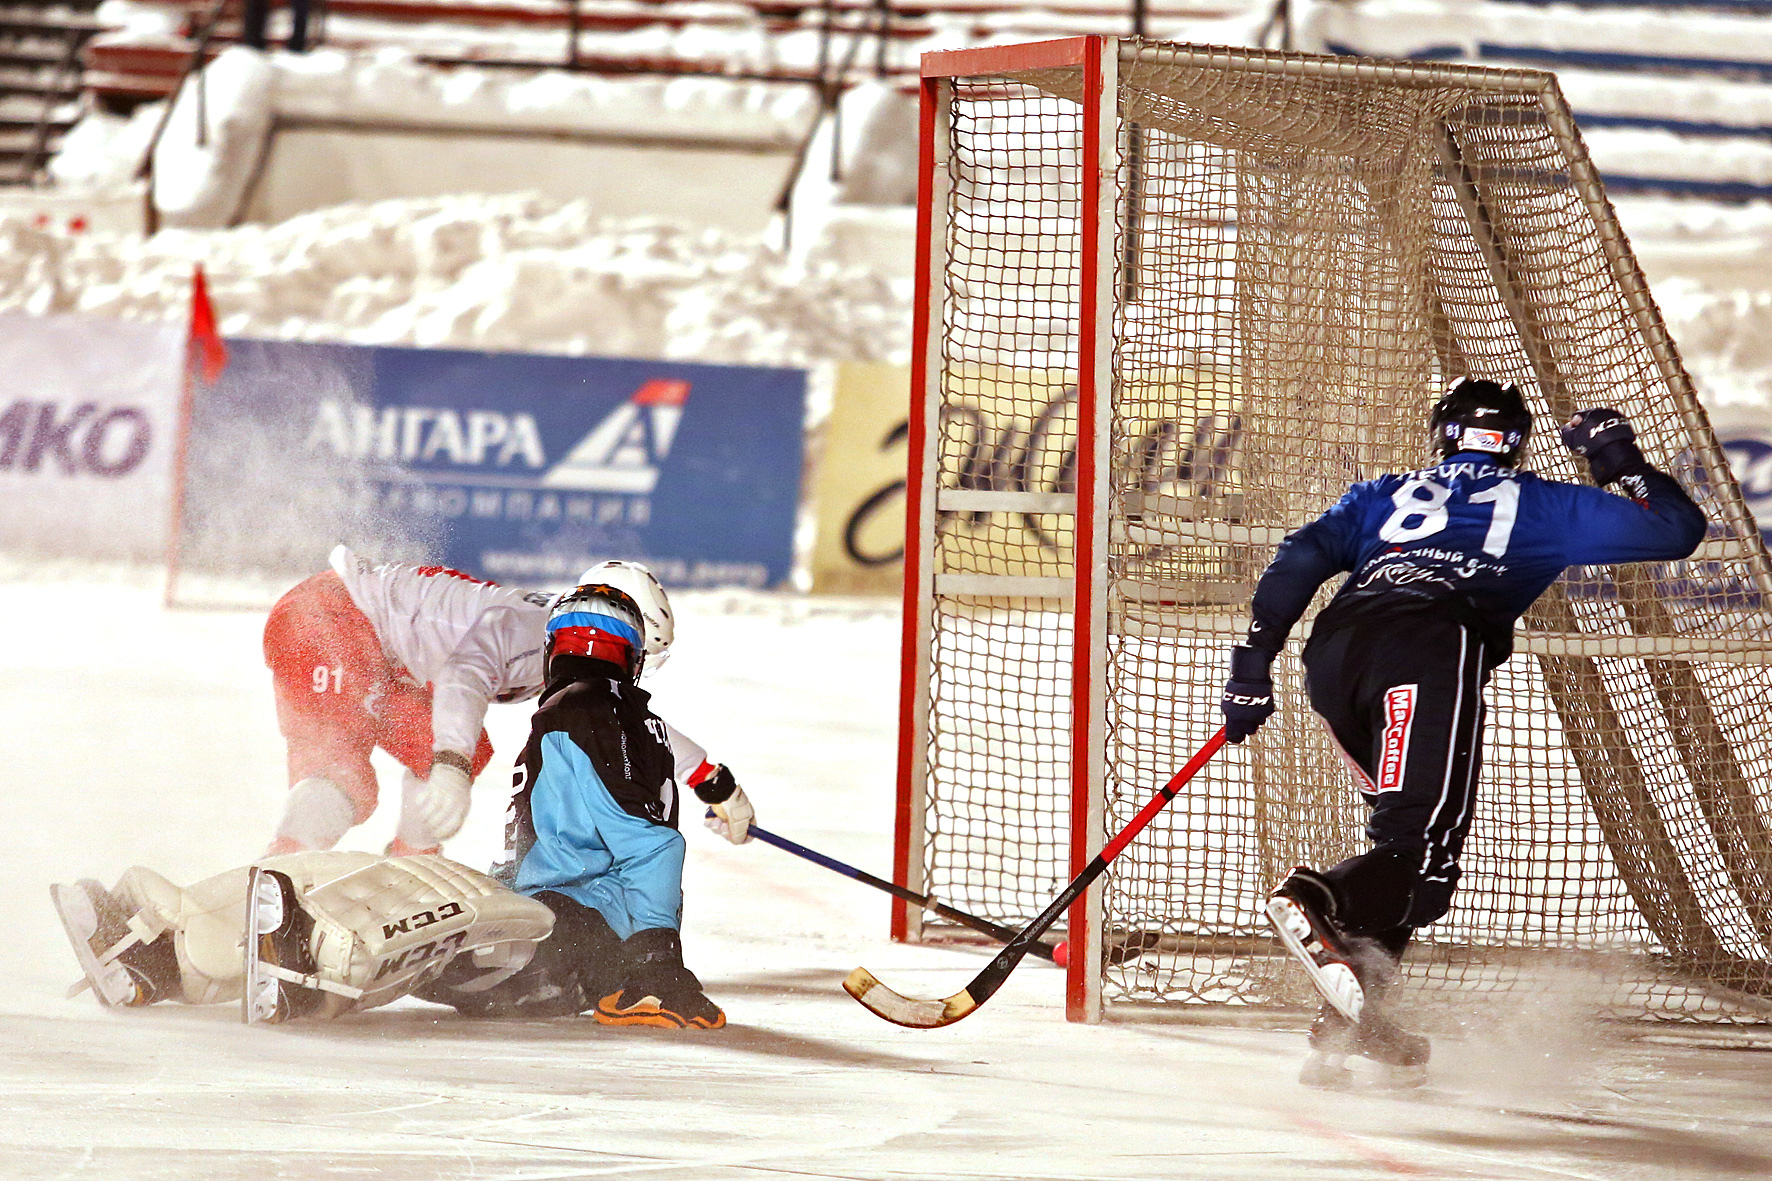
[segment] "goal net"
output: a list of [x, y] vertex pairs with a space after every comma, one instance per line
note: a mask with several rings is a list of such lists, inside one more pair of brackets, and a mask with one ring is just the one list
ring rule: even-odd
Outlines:
[[[1571, 569], [1522, 621], [1514, 657], [1494, 676], [1481, 790], [1453, 912], [1421, 934], [1404, 967], [1410, 995], [1505, 993], [1576, 968], [1611, 1013], [1761, 1021], [1772, 993], [1771, 615], [1772, 566], [1550, 73], [1089, 38], [929, 55], [924, 59], [921, 257], [911, 441], [898, 871], [910, 886], [1010, 926], [1029, 920], [1216, 728], [1226, 649], [1244, 632], [1251, 589], [1282, 536], [1317, 516], [1353, 482], [1428, 462], [1427, 409], [1452, 377], [1466, 374], [1519, 384], [1541, 425], [1524, 463], [1549, 478], [1586, 480], [1553, 429], [1576, 408], [1613, 405], [1631, 416], [1650, 461], [1675, 474], [1705, 507], [1711, 530], [1693, 560], [1666, 565]], [[1361, 850], [1364, 812], [1341, 758], [1304, 701], [1296, 657], [1310, 614], [1275, 667], [1280, 708], [1269, 726], [1212, 762], [1070, 913], [1069, 1015], [1094, 1020], [1105, 1001], [1302, 1005], [1310, 992], [1260, 920], [1261, 900], [1293, 864], [1327, 865]], [[900, 907], [894, 934], [911, 939], [946, 935], [937, 920]]]

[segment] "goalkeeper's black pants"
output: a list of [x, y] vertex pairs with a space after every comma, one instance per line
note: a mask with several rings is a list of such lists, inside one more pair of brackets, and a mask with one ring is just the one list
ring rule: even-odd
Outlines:
[[1350, 932], [1406, 942], [1407, 931], [1433, 922], [1447, 911], [1460, 874], [1459, 856], [1472, 819], [1480, 767], [1489, 663], [1480, 637], [1459, 623], [1424, 613], [1362, 621], [1313, 635], [1303, 654], [1309, 699], [1353, 767], [1361, 794], [1372, 809], [1366, 830], [1374, 849], [1324, 872], [1336, 886], [1342, 908], [1341, 925]]

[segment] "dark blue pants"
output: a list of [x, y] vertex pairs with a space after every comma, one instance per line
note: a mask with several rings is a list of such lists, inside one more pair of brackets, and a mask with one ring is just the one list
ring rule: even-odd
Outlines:
[[1344, 928], [1354, 933], [1379, 935], [1398, 927], [1418, 928], [1445, 914], [1460, 874], [1458, 859], [1472, 818], [1480, 766], [1485, 707], [1481, 693], [1490, 673], [1482, 640], [1460, 623], [1424, 613], [1360, 621], [1312, 637], [1303, 654], [1309, 699], [1358, 773], [1361, 794], [1372, 809], [1366, 831], [1374, 850], [1325, 872], [1342, 894]]

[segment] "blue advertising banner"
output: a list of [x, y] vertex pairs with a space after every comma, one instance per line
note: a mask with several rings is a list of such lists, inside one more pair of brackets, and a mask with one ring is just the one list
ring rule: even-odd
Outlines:
[[[593, 562], [614, 557], [642, 560], [672, 586], [772, 586], [789, 577], [802, 462], [805, 373], [799, 370], [635, 360], [230, 339], [228, 363], [216, 384], [201, 397], [193, 428], [193, 484], [209, 487], [208, 518], [229, 518], [222, 488], [240, 489], [245, 503], [308, 500], [302, 534], [326, 522], [327, 541], [350, 541], [368, 556], [424, 557], [496, 581], [535, 586], [563, 585]], [[236, 521], [224, 532], [236, 538], [251, 531], [251, 521]]]

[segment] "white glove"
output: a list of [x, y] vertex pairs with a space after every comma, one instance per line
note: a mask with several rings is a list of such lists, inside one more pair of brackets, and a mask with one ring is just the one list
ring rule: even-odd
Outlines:
[[448, 762], [439, 761], [433, 764], [430, 775], [412, 802], [413, 817], [428, 829], [434, 838], [439, 841], [452, 837], [461, 829], [469, 810], [471, 781], [467, 770]]
[[709, 812], [703, 821], [707, 828], [734, 844], [741, 844], [751, 840], [749, 827], [756, 814], [742, 787], [735, 786], [731, 794], [721, 803], [709, 805]]

